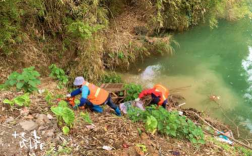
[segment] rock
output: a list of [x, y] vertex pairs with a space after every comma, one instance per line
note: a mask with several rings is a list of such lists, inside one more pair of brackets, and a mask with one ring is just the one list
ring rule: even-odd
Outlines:
[[39, 114], [37, 117], [36, 123], [40, 124], [38, 125], [43, 125], [49, 123], [50, 123], [50, 121], [45, 114]]
[[47, 118], [50, 120], [54, 119], [52, 118], [54, 117], [50, 114], [47, 114]]
[[23, 121], [19, 123], [23, 129], [27, 131], [31, 131], [37, 128], [38, 126], [35, 122], [31, 121]]
[[5, 123], [9, 123], [15, 120], [14, 119], [13, 117], [10, 117], [6, 119]]

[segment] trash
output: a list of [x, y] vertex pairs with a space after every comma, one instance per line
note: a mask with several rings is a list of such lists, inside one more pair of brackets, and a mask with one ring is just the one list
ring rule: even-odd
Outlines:
[[179, 115], [182, 116], [183, 114], [183, 112], [182, 111], [178, 111]]
[[38, 90], [39, 94], [41, 94], [45, 92], [45, 89], [40, 89]]
[[111, 151], [112, 149], [112, 147], [108, 146], [104, 146], [102, 147], [104, 150]]
[[52, 118], [54, 117], [50, 114], [47, 114], [47, 118], [50, 120], [54, 119]]
[[128, 102], [121, 103], [119, 106], [121, 110], [124, 114], [127, 114], [127, 112], [129, 109], [129, 108], [133, 106], [133, 107], [137, 107], [141, 109], [141, 110], [145, 110], [143, 101], [126, 101]]
[[122, 147], [123, 145], [123, 148], [129, 148], [129, 145], [125, 143], [123, 143]]

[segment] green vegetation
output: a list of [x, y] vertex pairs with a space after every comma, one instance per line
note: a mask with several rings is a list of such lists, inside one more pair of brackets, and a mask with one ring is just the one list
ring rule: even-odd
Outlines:
[[83, 113], [82, 111], [80, 114], [80, 115], [85, 122], [89, 124], [92, 124], [93, 123], [88, 112]]
[[102, 76], [102, 80], [100, 80], [104, 83], [122, 83], [122, 81], [121, 76], [114, 72], [110, 73], [106, 73]]
[[144, 122], [146, 130], [153, 133], [154, 133], [156, 129], [160, 134], [162, 134], [182, 139], [186, 138], [187, 139], [191, 142], [195, 144], [204, 144], [205, 142], [204, 138], [204, 134], [202, 130], [199, 126], [197, 126], [189, 119], [188, 119], [184, 116], [180, 116], [177, 111], [169, 112], [163, 108], [161, 107], [157, 109], [156, 110], [156, 106], [146, 107], [146, 111], [143, 111], [137, 108], [132, 107], [128, 112], [128, 114], [129, 118], [135, 122]]
[[28, 68], [24, 68], [22, 73], [14, 72], [9, 75], [8, 79], [5, 83], [6, 88], [7, 87], [10, 87], [15, 85], [18, 91], [23, 89], [26, 92], [32, 92], [38, 90], [37, 85], [40, 84], [40, 80], [37, 78], [41, 75], [36, 71], [35, 70], [34, 71], [35, 67], [30, 67]]
[[68, 80], [68, 78], [63, 69], [59, 68], [54, 64], [53, 64], [49, 66], [49, 68], [51, 72], [49, 76], [58, 80], [59, 81], [59, 85], [61, 89], [62, 88], [62, 84], [65, 85], [67, 84]]
[[[64, 122], [69, 129], [70, 126], [70, 129], [73, 125], [75, 119], [75, 115], [73, 111], [69, 107], [68, 109], [68, 105], [67, 102], [63, 101], [60, 101], [58, 104], [58, 106], [55, 106], [51, 107], [51, 111], [56, 115], [58, 122], [60, 126], [63, 125], [63, 120]], [[65, 127], [63, 130], [66, 132], [67, 132], [67, 130]]]
[[62, 128], [63, 134], [68, 135], [70, 131], [69, 127], [65, 126]]
[[2, 102], [5, 104], [7, 104], [11, 106], [12, 109], [15, 105], [16, 103], [16, 105], [21, 107], [23, 106], [28, 107], [30, 105], [30, 101], [29, 94], [27, 93], [19, 96], [18, 96], [11, 100], [6, 99]]
[[126, 90], [127, 94], [126, 99], [125, 97], [125, 101], [129, 101], [134, 100], [138, 98], [139, 92], [140, 94], [142, 90], [142, 86], [140, 85], [135, 84], [131, 83], [132, 84], [125, 84], [124, 89]]

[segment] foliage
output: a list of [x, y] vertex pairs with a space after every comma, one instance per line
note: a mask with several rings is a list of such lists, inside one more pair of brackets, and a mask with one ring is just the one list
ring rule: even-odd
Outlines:
[[101, 25], [90, 26], [88, 23], [84, 23], [83, 21], [77, 21], [75, 22], [74, 22], [67, 26], [67, 32], [71, 34], [74, 38], [87, 39], [91, 38], [93, 33], [94, 33], [103, 28], [105, 27]]
[[136, 122], [137, 121], [141, 121], [145, 123], [146, 125], [146, 130], [149, 131], [154, 132], [156, 128], [159, 133], [174, 137], [181, 138], [185, 138], [189, 140], [193, 143], [196, 144], [203, 144], [205, 143], [204, 138], [204, 134], [202, 130], [199, 126], [197, 126], [189, 119], [188, 119], [184, 116], [180, 116], [177, 111], [169, 112], [163, 108], [161, 107], [157, 109], [156, 110], [156, 106], [146, 107], [146, 111], [142, 111], [139, 109], [132, 107], [133, 111], [131, 109], [128, 114], [129, 118]]
[[191, 1], [183, 0], [155, 0], [150, 2], [155, 6], [156, 10], [156, 16], [152, 15], [157, 28], [162, 28], [182, 31], [187, 29], [191, 26], [197, 25], [206, 19], [208, 19], [211, 28], [212, 27], [217, 26], [218, 18], [222, 18], [230, 20], [235, 20], [243, 17], [249, 13], [249, 9], [248, 7], [247, 0], [234, 1], [228, 0], [189, 0]]
[[16, 105], [20, 106], [24, 106], [26, 107], [30, 105], [30, 101], [29, 94], [28, 93], [18, 96], [11, 100], [5, 99], [3, 102], [3, 103], [8, 104], [12, 107], [16, 104]]
[[53, 156], [66, 155], [70, 155], [72, 153], [72, 149], [69, 145], [68, 147], [66, 142], [65, 141], [62, 145], [58, 145], [58, 147], [55, 147], [55, 144], [50, 144], [50, 150], [46, 151], [45, 156]]
[[140, 85], [135, 84], [131, 83], [132, 84], [128, 84], [124, 85], [124, 89], [127, 91], [127, 95], [126, 96], [125, 101], [130, 101], [135, 99], [139, 97], [137, 96], [141, 93], [142, 89], [142, 86]]
[[110, 73], [106, 73], [102, 76], [102, 80], [100, 80], [104, 83], [122, 83], [122, 81], [121, 76], [114, 72]]
[[45, 95], [46, 93], [44, 100], [45, 98], [45, 101], [49, 104], [47, 105], [52, 105], [53, 103], [52, 104], [53, 97], [52, 93], [48, 91], [45, 91]]
[[63, 134], [68, 135], [70, 131], [69, 127], [65, 126], [62, 128]]
[[20, 35], [18, 35], [20, 27], [20, 20], [21, 20], [20, 16], [22, 15], [23, 11], [22, 9], [19, 9], [19, 6], [20, 0], [1, 0], [0, 3], [0, 52], [2, 49], [5, 54], [6, 54], [10, 53], [11, 47], [20, 41]]
[[49, 66], [49, 68], [51, 71], [50, 75], [49, 76], [56, 79], [60, 82], [60, 85], [64, 84], [65, 85], [67, 84], [68, 80], [68, 78], [63, 69], [59, 68], [54, 64], [53, 64]]
[[55, 106], [51, 107], [51, 110], [57, 117], [59, 124], [63, 124], [62, 123], [63, 120], [67, 126], [72, 127], [73, 123], [75, 119], [75, 116], [73, 110], [71, 110], [71, 109], [66, 106], [68, 106], [67, 102], [64, 101], [60, 101], [57, 107]]
[[81, 112], [80, 115], [85, 122], [89, 124], [92, 124], [93, 123], [87, 111], [86, 113]]
[[40, 80], [37, 78], [41, 75], [35, 70], [35, 67], [31, 66], [33, 67], [25, 68], [24, 68], [22, 73], [15, 72], [11, 73], [8, 77], [8, 79], [5, 83], [5, 84], [7, 87], [16, 85], [16, 89], [19, 90], [23, 89], [26, 92], [32, 92], [38, 90], [37, 85], [40, 84]]

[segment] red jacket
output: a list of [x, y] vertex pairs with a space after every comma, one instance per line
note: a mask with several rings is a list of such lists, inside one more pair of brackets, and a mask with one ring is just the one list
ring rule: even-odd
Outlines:
[[140, 99], [144, 97], [145, 96], [153, 94], [157, 97], [160, 97], [160, 101], [159, 101], [158, 105], [162, 105], [164, 101], [168, 98], [169, 94], [169, 90], [163, 86], [158, 84], [156, 85], [151, 89], [143, 90], [139, 95], [139, 97]]

